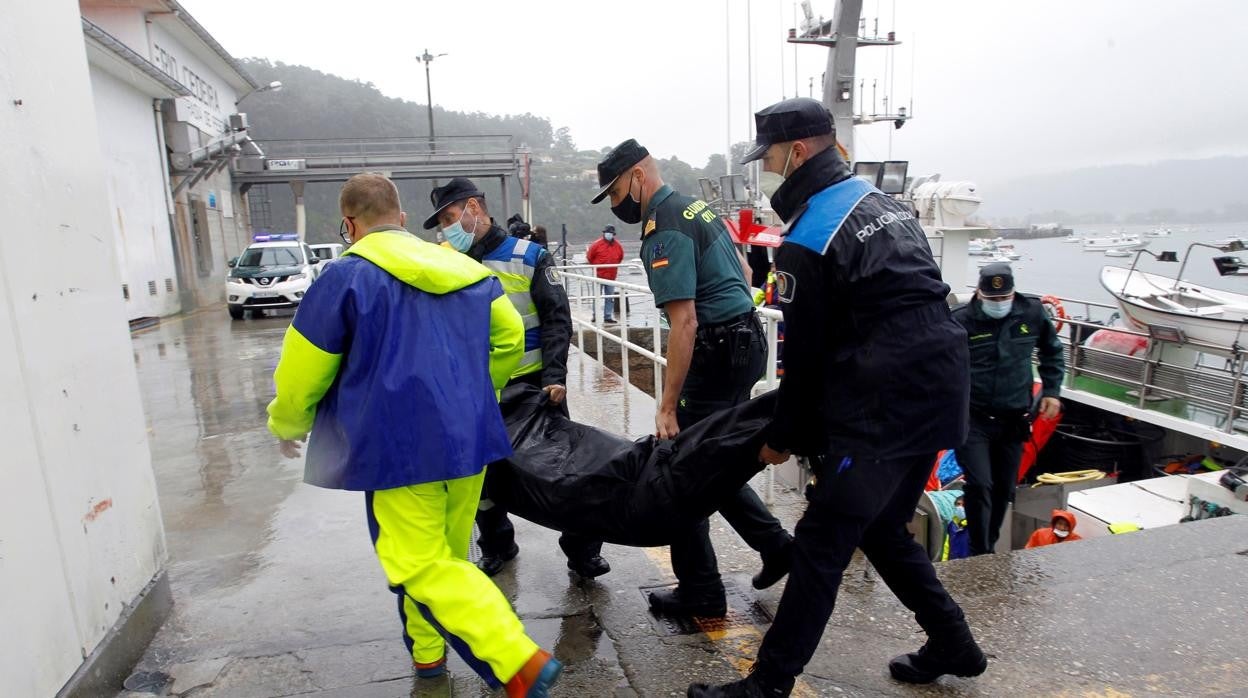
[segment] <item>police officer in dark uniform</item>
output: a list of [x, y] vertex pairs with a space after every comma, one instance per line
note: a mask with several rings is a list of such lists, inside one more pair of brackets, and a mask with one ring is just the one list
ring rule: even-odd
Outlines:
[[912, 210], [853, 175], [837, 151], [832, 116], [818, 100], [791, 98], [756, 113], [757, 144], [745, 161], [764, 160], [759, 184], [786, 225], [785, 238], [776, 255], [778, 293], [786, 325], [785, 369], [774, 419], [760, 460], [781, 463], [793, 452], [810, 457], [816, 478], [806, 511], [796, 528], [792, 569], [773, 623], [764, 637], [753, 672], [743, 680], [723, 686], [691, 685], [689, 696], [787, 696], [816, 649], [830, 617], [844, 569], [858, 547], [929, 635], [923, 649], [891, 660], [889, 669], [895, 679], [923, 684], [947, 673], [973, 677], [987, 666], [960, 609], [938, 581], [929, 558], [907, 529], [939, 449], [956, 446], [965, 438], [968, 392], [966, 334], [951, 316], [946, 300], [949, 291]]
[[[425, 230], [439, 226], [448, 244], [486, 266], [500, 281], [504, 291], [522, 317], [525, 329], [525, 352], [508, 385], [524, 383], [544, 390], [563, 415], [568, 415], [565, 385], [572, 324], [568, 299], [556, 272], [553, 257], [540, 245], [507, 234], [489, 215], [484, 195], [469, 178], [457, 177], [431, 192], [431, 201], [435, 210], [424, 223]], [[489, 577], [496, 574], [519, 553], [512, 525], [505, 511], [484, 492], [476, 520], [482, 557], [477, 564]], [[582, 577], [593, 578], [609, 572], [611, 567], [600, 555], [602, 543], [571, 533], [563, 533], [558, 542], [568, 558], [568, 567]]]
[[968, 332], [971, 376], [970, 430], [966, 443], [955, 451], [966, 477], [965, 506], [971, 556], [989, 553], [995, 547], [1008, 505], [1013, 501], [1023, 442], [1030, 437], [1033, 386], [1032, 355], [1038, 353], [1042, 389], [1038, 413], [1049, 418], [1061, 411], [1059, 396], [1064, 368], [1063, 349], [1054, 327], [1038, 298], [1016, 293], [1011, 265], [995, 262], [981, 268], [977, 291], [971, 302], [955, 310], [952, 316]]
[[[656, 435], [668, 439], [712, 413], [748, 399], [752, 388], [764, 372], [766, 352], [764, 332], [754, 310], [739, 256], [731, 242], [726, 226], [705, 202], [675, 192], [662, 181], [656, 164], [645, 148], [630, 138], [612, 150], [598, 166], [600, 191], [591, 203], [610, 197], [613, 213], [626, 224], [642, 224], [641, 254], [656, 307], [662, 308], [670, 323], [663, 390], [656, 412]], [[723, 616], [726, 612], [725, 592], [709, 537], [708, 521], [704, 520], [671, 543], [672, 566], [679, 582], [675, 590], [650, 593], [650, 605], [656, 612], [674, 615]], [[747, 484], [719, 510], [728, 522], [763, 559], [763, 568], [752, 580], [756, 589], [771, 586], [788, 572], [793, 540]]]

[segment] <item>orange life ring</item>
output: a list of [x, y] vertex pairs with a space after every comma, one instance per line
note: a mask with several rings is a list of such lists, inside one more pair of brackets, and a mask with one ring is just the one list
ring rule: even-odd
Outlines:
[[1061, 331], [1064, 325], [1063, 321], [1069, 318], [1060, 299], [1053, 295], [1044, 295], [1041, 300], [1043, 305], [1048, 307], [1050, 319], [1054, 320], [1055, 329], [1058, 333]]

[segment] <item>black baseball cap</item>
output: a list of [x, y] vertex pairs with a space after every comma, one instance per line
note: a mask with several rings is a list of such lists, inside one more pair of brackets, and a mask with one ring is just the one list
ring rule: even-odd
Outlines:
[[604, 233], [610, 233], [614, 234], [616, 231], [615, 226], [611, 224], [607, 224], [602, 231]]
[[822, 102], [809, 98], [790, 98], [767, 107], [755, 113], [756, 129], [756, 146], [742, 159], [741, 164], [760, 159], [771, 145], [832, 133], [835, 129], [832, 115]]
[[984, 296], [993, 297], [1005, 296], [1014, 291], [1014, 279], [1011, 266], [1009, 264], [997, 262], [986, 265], [981, 268], [978, 289]]
[[645, 158], [649, 156], [648, 150], [634, 139], [629, 139], [616, 146], [597, 166], [600, 192], [591, 200], [590, 204], [596, 204], [606, 197], [609, 189], [620, 176]]
[[455, 177], [445, 185], [432, 189], [430, 199], [435, 210], [424, 222], [423, 226], [426, 231], [437, 226], [437, 218], [441, 211], [451, 204], [473, 197], [485, 198], [485, 196], [470, 179], [462, 177]]

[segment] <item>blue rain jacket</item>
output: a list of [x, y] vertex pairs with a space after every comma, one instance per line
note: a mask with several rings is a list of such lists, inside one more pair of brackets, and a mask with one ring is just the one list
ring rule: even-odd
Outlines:
[[268, 407], [270, 432], [283, 439], [301, 439], [310, 431], [304, 481], [320, 487], [350, 490], [378, 490], [476, 475], [490, 462], [512, 454], [497, 402], [497, 394], [518, 364], [523, 351], [524, 334], [521, 318], [487, 268], [456, 251], [422, 241], [401, 229], [373, 232], [356, 243], [312, 284], [287, 331], [275, 377], [277, 395]]

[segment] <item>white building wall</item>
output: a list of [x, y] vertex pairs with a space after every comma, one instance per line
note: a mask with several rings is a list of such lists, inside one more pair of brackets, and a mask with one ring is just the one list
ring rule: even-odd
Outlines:
[[161, 154], [156, 129], [156, 116], [151, 98], [93, 65], [90, 71], [100, 141], [103, 152], [110, 203], [110, 217], [118, 247], [117, 253], [122, 282], [128, 287], [129, 298], [126, 302], [128, 319], [173, 315], [180, 310], [177, 280], [165, 193], [167, 185], [160, 161]]
[[0, 692], [15, 696], [54, 695], [164, 564], [165, 546], [119, 277], [105, 170], [97, 129], [81, 127], [96, 120], [77, 3], [0, 0], [0, 93], [6, 97], [0, 107], [0, 199], [9, 221], [0, 239], [0, 443], [4, 444], [0, 481], [0, 623], [5, 638], [0, 656]]
[[[235, 112], [235, 102], [239, 97], [233, 88], [191, 50], [158, 22], [148, 22], [149, 45], [145, 47], [131, 46], [134, 50], [145, 56], [160, 68], [196, 93], [210, 110], [228, 126], [228, 115]], [[175, 62], [171, 65], [166, 57], [170, 58]], [[221, 133], [209, 134], [215, 136]]]

